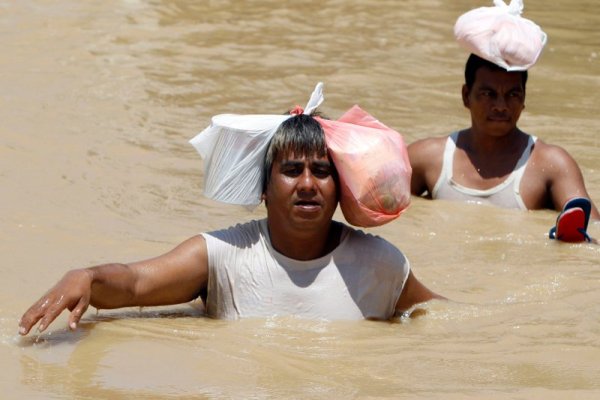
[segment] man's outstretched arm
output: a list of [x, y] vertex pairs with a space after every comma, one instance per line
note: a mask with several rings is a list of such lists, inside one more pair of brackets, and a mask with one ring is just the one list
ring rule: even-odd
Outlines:
[[109, 309], [132, 306], [148, 306], [177, 304], [193, 300], [208, 283], [208, 260], [205, 239], [199, 235], [185, 241], [169, 252], [153, 259], [126, 264], [106, 264], [67, 272], [62, 279], [24, 313], [19, 323], [19, 334], [26, 335], [37, 322], [41, 333], [67, 308], [71, 312], [68, 322], [70, 328], [74, 329], [89, 305], [99, 308]]

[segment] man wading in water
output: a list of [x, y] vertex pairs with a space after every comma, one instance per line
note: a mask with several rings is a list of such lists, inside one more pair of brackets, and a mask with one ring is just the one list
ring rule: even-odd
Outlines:
[[148, 260], [126, 264], [109, 264], [70, 271], [46, 294], [24, 314], [19, 323], [19, 334], [26, 335], [38, 321], [41, 332], [64, 310], [70, 310], [69, 327], [74, 330], [89, 305], [103, 309], [136, 306], [154, 306], [189, 302], [201, 295], [208, 315], [215, 318], [267, 317], [277, 315], [294, 315], [307, 318], [342, 319], [374, 319], [385, 320], [410, 309], [416, 304], [441, 297], [422, 285], [413, 274], [403, 253], [385, 240], [332, 220], [338, 201], [338, 180], [335, 168], [328, 155], [322, 127], [312, 116], [301, 114], [289, 118], [280, 125], [271, 141], [266, 154], [263, 196], [267, 210], [267, 218], [191, 237], [166, 254]]

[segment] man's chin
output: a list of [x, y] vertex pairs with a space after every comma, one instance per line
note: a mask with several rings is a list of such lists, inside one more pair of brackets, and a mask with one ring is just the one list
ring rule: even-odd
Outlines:
[[297, 213], [299, 214], [294, 215], [293, 220], [296, 224], [309, 225], [318, 225], [322, 220], [322, 218], [320, 214], [305, 214]]
[[318, 230], [323, 228], [331, 219], [327, 220], [322, 212], [314, 213], [294, 213], [292, 220], [293, 224], [300, 227], [304, 230], [309, 230], [313, 229]]

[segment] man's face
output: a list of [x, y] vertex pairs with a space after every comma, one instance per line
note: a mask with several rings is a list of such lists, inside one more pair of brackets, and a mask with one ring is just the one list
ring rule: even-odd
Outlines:
[[521, 113], [524, 108], [525, 92], [523, 87], [521, 74], [494, 70], [483, 67], [476, 71], [475, 80], [470, 91], [464, 85], [462, 93], [464, 105], [470, 110], [472, 122], [472, 128], [477, 132], [497, 137], [505, 135], [514, 131]]
[[274, 224], [286, 231], [290, 229], [297, 230], [307, 233], [313, 230], [327, 229], [337, 205], [336, 183], [334, 177], [334, 167], [328, 157], [306, 156], [297, 156], [293, 154], [280, 154], [273, 164], [270, 181], [265, 192], [265, 197], [268, 213], [269, 223]]

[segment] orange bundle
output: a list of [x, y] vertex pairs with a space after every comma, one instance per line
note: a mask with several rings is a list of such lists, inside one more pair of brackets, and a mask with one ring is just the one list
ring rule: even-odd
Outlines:
[[324, 130], [327, 145], [332, 159], [339, 174], [340, 186], [340, 205], [345, 218], [353, 226], [369, 227], [382, 225], [395, 219], [410, 205], [410, 192], [411, 168], [405, 143], [401, 135], [385, 125], [355, 105], [336, 121], [317, 118]]

